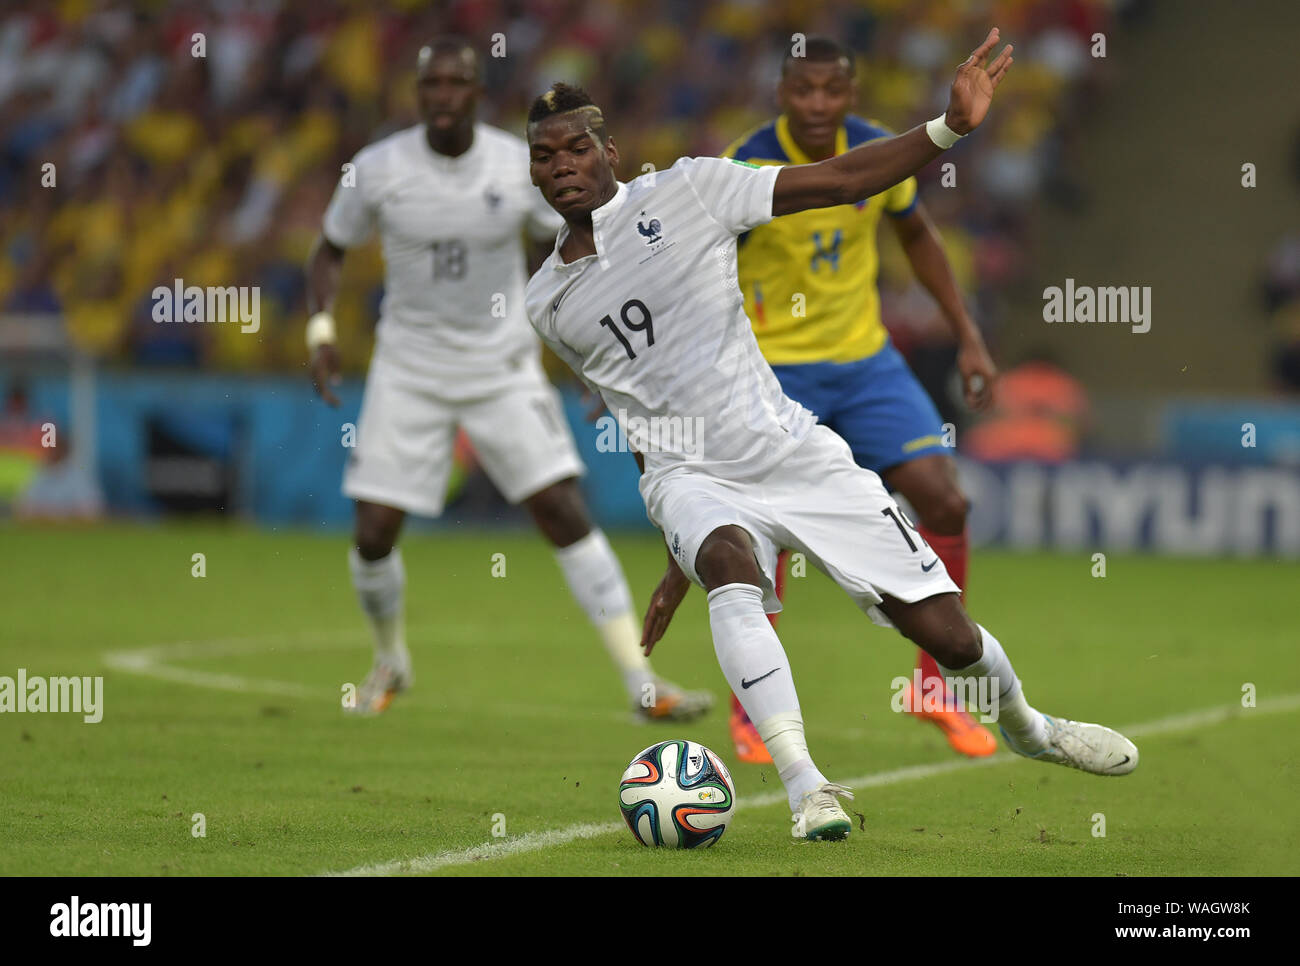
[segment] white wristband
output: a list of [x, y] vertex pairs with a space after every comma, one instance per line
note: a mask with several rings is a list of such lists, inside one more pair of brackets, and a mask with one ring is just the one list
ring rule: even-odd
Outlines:
[[312, 316], [307, 323], [306, 340], [308, 348], [313, 351], [321, 345], [326, 344], [332, 344], [336, 342], [336, 332], [335, 321], [330, 313], [322, 311]]
[[934, 144], [945, 150], [951, 147], [964, 136], [958, 134], [950, 129], [946, 123], [946, 114], [942, 114], [926, 123], [926, 132]]

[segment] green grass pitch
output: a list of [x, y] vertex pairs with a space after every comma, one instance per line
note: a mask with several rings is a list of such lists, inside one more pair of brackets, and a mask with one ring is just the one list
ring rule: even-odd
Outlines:
[[[365, 676], [371, 648], [345, 569], [346, 537], [197, 525], [0, 530], [5, 566], [0, 588], [0, 675], [104, 675], [103, 721], [87, 725], [75, 714], [0, 714], [0, 874], [296, 875], [355, 870], [448, 874], [1293, 875], [1300, 872], [1296, 821], [1300, 664], [1296, 659], [1295, 565], [1272, 561], [1180, 561], [1111, 555], [1104, 579], [1091, 577], [1091, 556], [977, 552], [972, 560], [971, 612], [1003, 641], [1036, 707], [1134, 731], [1143, 763], [1129, 778], [1101, 778], [1000, 754], [988, 763], [967, 766], [951, 753], [936, 728], [890, 711], [891, 680], [911, 672], [914, 649], [894, 633], [874, 627], [817, 571], [791, 581], [780, 632], [792, 661], [813, 753], [831, 780], [857, 779], [859, 827], [845, 843], [796, 843], [774, 771], [735, 763], [726, 728], [726, 687], [713, 655], [702, 592], [693, 589], [653, 658], [662, 675], [716, 692], [718, 708], [687, 728], [635, 724], [601, 645], [567, 592], [549, 550], [529, 532], [414, 533], [404, 541], [415, 688], [378, 719], [354, 720], [340, 711], [341, 686]], [[716, 848], [682, 853], [645, 849], [621, 826], [616, 783], [629, 758], [648, 743], [682, 735], [719, 751], [735, 777], [740, 808]], [[651, 536], [613, 536], [641, 605], [663, 570], [664, 550]], [[1256, 687], [1256, 708], [1241, 707], [1246, 684]], [[206, 577], [191, 576], [196, 553], [205, 555]], [[496, 553], [505, 554], [505, 577], [491, 576]]]

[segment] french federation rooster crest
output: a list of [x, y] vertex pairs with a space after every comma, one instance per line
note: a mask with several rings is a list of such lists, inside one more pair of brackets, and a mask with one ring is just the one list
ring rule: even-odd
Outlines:
[[[660, 239], [662, 232], [662, 227], [661, 222], [657, 219], [650, 219], [648, 226], [639, 221], [637, 223], [637, 227], [638, 233], [647, 239], [647, 244], [653, 244]], [[646, 212], [642, 211], [640, 215], [644, 216]]]

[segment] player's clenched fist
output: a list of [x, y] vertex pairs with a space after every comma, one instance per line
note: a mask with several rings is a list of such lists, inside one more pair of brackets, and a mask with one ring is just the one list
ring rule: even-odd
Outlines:
[[336, 407], [341, 403], [331, 388], [340, 384], [341, 380], [340, 372], [341, 368], [340, 356], [337, 348], [334, 344], [326, 343], [318, 346], [312, 350], [309, 364], [314, 387], [319, 396], [329, 405]]
[[1011, 55], [1014, 48], [1008, 44], [986, 68], [984, 61], [999, 40], [999, 31], [997, 27], [991, 29], [985, 40], [958, 69], [951, 90], [945, 123], [955, 134], [964, 135], [980, 125], [988, 110], [994, 91], [1013, 62]]
[[994, 385], [998, 376], [998, 372], [982, 340], [972, 340], [962, 345], [959, 349], [957, 361], [962, 380], [965, 400], [972, 410], [983, 413], [992, 403]]

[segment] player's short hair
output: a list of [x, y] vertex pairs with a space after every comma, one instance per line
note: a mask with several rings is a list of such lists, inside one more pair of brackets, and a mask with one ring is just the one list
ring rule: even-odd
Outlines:
[[801, 62], [813, 62], [822, 63], [844, 61], [849, 77], [855, 76], [856, 68], [854, 56], [848, 47], [833, 38], [823, 35], [815, 35], [806, 37], [801, 55], [796, 56], [793, 47], [787, 49], [782, 61], [781, 76], [785, 77], [792, 65]]
[[580, 110], [588, 113], [591, 130], [604, 142], [607, 138], [603, 113], [591, 97], [583, 88], [561, 82], [557, 82], [549, 89], [534, 100], [527, 115], [527, 123], [529, 130], [536, 124], [549, 117]]
[[435, 38], [420, 48], [417, 58], [417, 68], [421, 70], [437, 56], [458, 56], [468, 51], [472, 55], [475, 66], [475, 76], [481, 79], [483, 72], [482, 62], [474, 45], [467, 39], [458, 35], [445, 35]]

